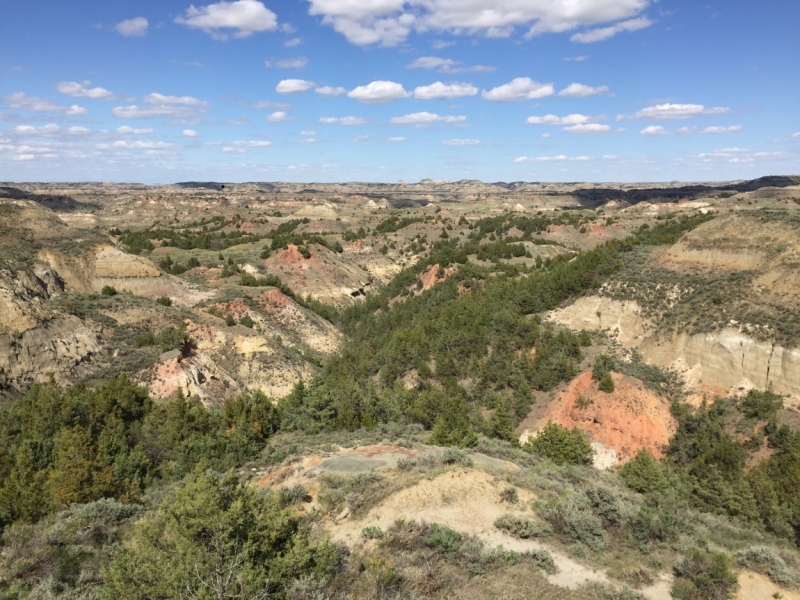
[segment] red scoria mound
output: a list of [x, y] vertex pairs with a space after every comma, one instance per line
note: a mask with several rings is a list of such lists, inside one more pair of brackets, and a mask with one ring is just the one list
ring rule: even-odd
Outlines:
[[258, 297], [257, 302], [268, 312], [273, 315], [278, 315], [276, 314], [290, 304], [289, 298], [278, 289], [272, 289], [267, 291], [266, 291]]
[[439, 278], [438, 273], [440, 266], [438, 263], [433, 265], [424, 273], [420, 275], [423, 286], [423, 290], [431, 289], [436, 284], [445, 280], [450, 275], [456, 271], [453, 267], [449, 267], [444, 270], [444, 276]]
[[519, 431], [538, 432], [549, 420], [568, 428], [577, 427], [587, 433], [591, 442], [601, 442], [605, 448], [612, 448], [616, 451], [619, 462], [624, 463], [635, 455], [641, 447], [646, 447], [653, 455], [660, 458], [664, 455], [662, 450], [676, 430], [676, 423], [670, 412], [668, 401], [649, 391], [639, 379], [612, 372], [615, 389], [613, 393], [600, 392], [590, 370], [573, 379], [547, 408], [545, 414], [531, 422], [527, 419], [520, 425]]
[[232, 301], [215, 304], [212, 308], [216, 309], [224, 316], [231, 315], [237, 319], [249, 314], [250, 310], [246, 303], [241, 299], [237, 299]]

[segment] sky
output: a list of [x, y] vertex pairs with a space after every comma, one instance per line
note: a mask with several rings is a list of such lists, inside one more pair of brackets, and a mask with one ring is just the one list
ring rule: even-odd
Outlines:
[[721, 181], [800, 172], [800, 1], [773, 0], [238, 0], [191, 4], [189, 0], [0, 0], [0, 181], [104, 181], [158, 183], [185, 181], [402, 181], [479, 179], [490, 181]]

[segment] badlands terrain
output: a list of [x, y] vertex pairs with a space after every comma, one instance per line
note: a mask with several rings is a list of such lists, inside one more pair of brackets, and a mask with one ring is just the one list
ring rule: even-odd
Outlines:
[[[271, 593], [290, 598], [800, 598], [800, 177], [773, 177], [750, 181], [640, 184], [423, 182], [412, 184], [181, 183], [172, 185], [0, 183], [0, 394], [4, 408], [0, 462], [0, 526], [6, 526], [0, 573], [4, 597], [87, 597], [124, 588], [143, 573], [108, 560], [107, 547], [121, 543], [133, 557], [147, 522], [181, 486], [204, 486], [203, 468], [234, 472], [246, 492], [271, 494], [318, 554], [273, 579]], [[116, 442], [128, 458], [103, 462], [124, 485], [66, 497], [54, 492], [62, 459], [58, 443], [23, 474], [23, 446], [37, 461], [36, 436], [54, 436], [81, 421], [66, 415], [56, 425], [36, 426], [43, 396], [51, 393], [53, 415], [74, 395], [100, 394], [116, 385], [136, 390], [149, 415], [130, 417]], [[110, 499], [123, 516], [104, 525], [104, 539], [84, 540], [62, 523], [82, 523], [80, 509]], [[48, 551], [47, 535], [76, 552], [71, 580]], [[33, 480], [47, 508], [29, 515], [15, 505]], [[167, 434], [147, 419], [179, 422], [198, 434]], [[244, 424], [260, 433], [234, 452], [230, 441]], [[110, 448], [99, 425], [86, 425], [97, 448]], [[139, 479], [130, 474], [134, 448], [143, 456]], [[171, 596], [155, 584], [142, 598]]]

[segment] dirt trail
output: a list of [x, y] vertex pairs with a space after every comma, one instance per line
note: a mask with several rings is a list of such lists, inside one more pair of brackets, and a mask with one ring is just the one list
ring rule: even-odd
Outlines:
[[[558, 569], [557, 573], [546, 577], [550, 583], [569, 589], [575, 589], [587, 583], [615, 584], [602, 570], [587, 567], [539, 542], [514, 538], [496, 529], [493, 522], [502, 515], [513, 514], [535, 519], [535, 515], [526, 508], [535, 497], [530, 491], [518, 489], [519, 501], [515, 506], [501, 501], [500, 494], [508, 485], [505, 481], [485, 472], [468, 469], [459, 469], [419, 483], [393, 495], [371, 510], [362, 520], [347, 519], [327, 526], [333, 540], [353, 546], [360, 542], [360, 532], [366, 526], [377, 526], [385, 530], [398, 519], [432, 522], [446, 525], [459, 532], [476, 536], [489, 547], [501, 546], [521, 553], [527, 550], [544, 549], [550, 552]], [[669, 584], [662, 581], [641, 591], [648, 600], [669, 600]]]

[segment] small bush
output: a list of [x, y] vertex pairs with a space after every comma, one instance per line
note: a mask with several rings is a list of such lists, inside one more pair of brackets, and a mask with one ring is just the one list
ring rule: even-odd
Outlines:
[[233, 318], [233, 315], [228, 315], [225, 319], [225, 323], [228, 327], [232, 327], [237, 324], [236, 323], [236, 319]]
[[151, 346], [155, 344], [156, 340], [155, 336], [151, 332], [147, 332], [137, 336], [135, 342], [136, 347], [142, 347]]
[[402, 457], [398, 459], [397, 465], [397, 469], [401, 471], [407, 471], [413, 469], [417, 464], [417, 459]]
[[383, 537], [383, 533], [380, 527], [374, 526], [369, 526], [362, 529], [361, 534], [362, 537], [367, 540], [379, 539]]
[[440, 461], [446, 465], [458, 464], [467, 467], [472, 466], [473, 462], [468, 453], [457, 448], [448, 448], [440, 455]]
[[623, 522], [621, 510], [616, 497], [607, 489], [598, 487], [586, 490], [586, 496], [593, 511], [603, 522], [604, 526], [609, 527], [619, 527]]
[[667, 488], [668, 482], [661, 466], [647, 448], [641, 448], [634, 457], [621, 468], [619, 472], [628, 487], [640, 493], [650, 493], [662, 491]]
[[519, 501], [519, 497], [517, 489], [513, 486], [509, 486], [503, 490], [500, 495], [501, 502], [507, 502], [511, 504], [517, 504]]
[[616, 362], [613, 356], [601, 354], [596, 359], [592, 371], [593, 380], [600, 380], [614, 368]]
[[576, 427], [570, 430], [549, 421], [536, 437], [529, 438], [528, 442], [523, 446], [525, 450], [548, 458], [559, 465], [567, 464], [591, 464], [592, 460], [593, 450], [585, 434]]
[[281, 487], [278, 492], [279, 500], [280, 498], [281, 505], [285, 507], [303, 502], [308, 502], [312, 500], [305, 488], [301, 484], [296, 484], [290, 487]]
[[162, 296], [158, 298], [157, 297], [156, 302], [157, 304], [168, 307], [173, 305], [172, 304], [172, 299], [168, 296]]
[[776, 583], [785, 587], [792, 584], [793, 580], [786, 562], [771, 548], [763, 546], [754, 546], [736, 553], [735, 558], [738, 564], [749, 569], [766, 574]]
[[239, 324], [252, 329], [254, 326], [254, 322], [250, 316], [246, 315], [239, 320]]
[[599, 551], [605, 548], [606, 542], [602, 519], [594, 514], [586, 502], [579, 499], [572, 498], [566, 504], [556, 503], [544, 503], [538, 502], [534, 505], [540, 516], [549, 522], [555, 532], [577, 542], [581, 542], [593, 550]]
[[673, 597], [677, 600], [724, 600], [729, 599], [738, 586], [737, 575], [733, 569], [733, 564], [729, 557], [723, 553], [715, 553], [711, 554], [698, 550], [694, 550], [691, 555], [681, 560], [674, 569], [676, 579], [671, 592]]
[[427, 545], [435, 548], [441, 552], [446, 553], [453, 553], [458, 552], [462, 536], [447, 526], [440, 526], [435, 523], [430, 524], [431, 535], [425, 540]]
[[114, 296], [118, 294], [117, 290], [113, 287], [108, 285], [104, 285], [101, 291], [101, 294], [105, 296]]
[[528, 539], [546, 537], [552, 534], [552, 529], [546, 524], [538, 524], [528, 519], [514, 515], [504, 515], [496, 520], [494, 524], [496, 528], [506, 532], [515, 537], [522, 539]]
[[598, 389], [606, 393], [610, 393], [614, 392], [615, 388], [614, 382], [610, 372], [603, 375], [598, 384]]

